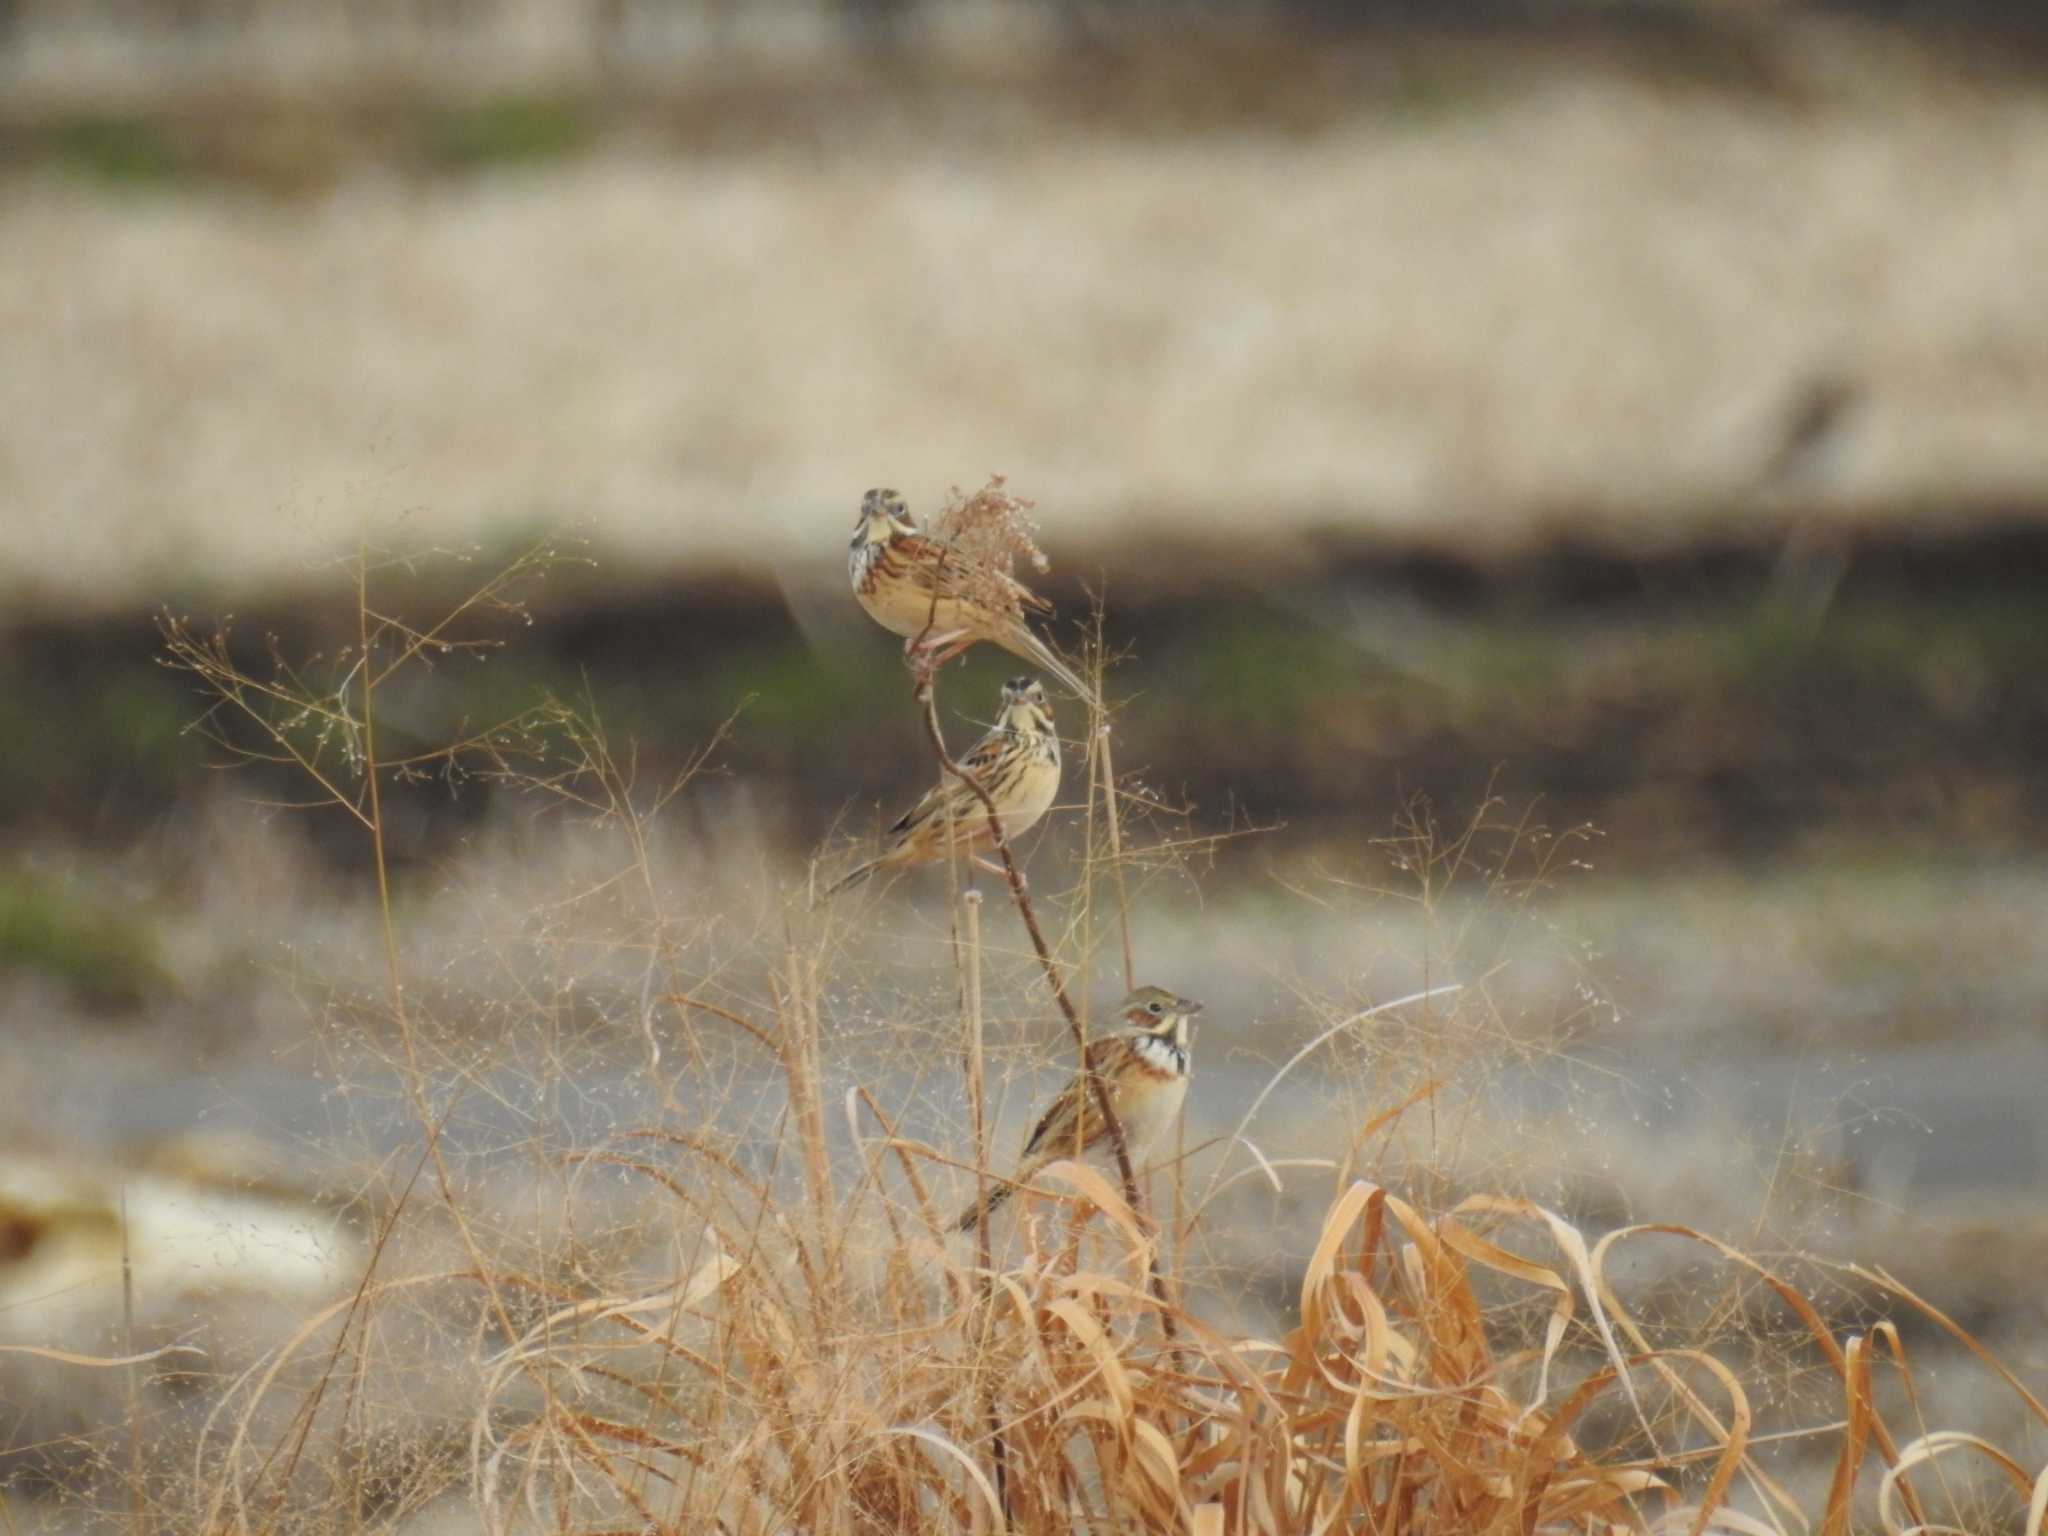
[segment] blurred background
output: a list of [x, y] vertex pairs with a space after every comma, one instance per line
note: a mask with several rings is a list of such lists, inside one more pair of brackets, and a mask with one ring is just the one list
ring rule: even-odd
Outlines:
[[[251, 674], [339, 687], [357, 631], [353, 554], [370, 551], [377, 611], [423, 623], [544, 539], [568, 557], [458, 633], [503, 645], [418, 667], [384, 696], [386, 752], [428, 753], [549, 695], [595, 713], [648, 798], [723, 737], [658, 823], [678, 910], [771, 906], [932, 779], [895, 647], [846, 595], [843, 551], [863, 489], [894, 485], [925, 515], [995, 472], [1037, 505], [1059, 644], [1078, 651], [1101, 599], [1120, 768], [1177, 813], [1135, 835], [1176, 843], [1137, 891], [1138, 971], [1210, 1002], [1195, 1113], [1226, 1127], [1317, 1018], [1304, 996], [1382, 999], [1429, 970], [1406, 912], [1416, 829], [1479, 830], [1450, 898], [1512, 911], [1458, 975], [1495, 977], [1497, 1086], [1520, 1129], [1491, 1165], [1585, 1218], [1684, 1219], [1744, 1240], [1885, 1263], [1997, 1339], [2022, 1374], [2046, 1370], [2048, 866], [2048, 12], [2032, 0], [1387, 4], [845, 0], [0, 0], [0, 1026], [12, 1065], [0, 1085], [0, 1330], [44, 1339], [52, 1295], [105, 1294], [46, 1270], [59, 1212], [105, 1204], [109, 1167], [319, 1204], [342, 1111], [320, 1040], [370, 944], [373, 876], [360, 828], [275, 762], [224, 772], [194, 677], [162, 663], [165, 612], [228, 642]], [[490, 774], [427, 773], [389, 787], [390, 850], [416, 962], [443, 982], [489, 947], [461, 924], [502, 904], [544, 904], [559, 817]], [[909, 976], [944, 932], [942, 879], [858, 898]], [[978, 651], [943, 683], [944, 713], [964, 741], [1016, 663]], [[10, 1377], [0, 1427], [15, 1450], [87, 1431], [48, 1420]], [[1060, 1041], [1014, 955], [1014, 1035], [1055, 1058]], [[1072, 817], [1033, 851], [1034, 880], [1057, 892]], [[403, 1114], [357, 1138], [369, 1165], [417, 1132]], [[268, 1294], [325, 1294], [318, 1242], [302, 1264]], [[74, 1344], [109, 1341], [109, 1315], [80, 1310]]]

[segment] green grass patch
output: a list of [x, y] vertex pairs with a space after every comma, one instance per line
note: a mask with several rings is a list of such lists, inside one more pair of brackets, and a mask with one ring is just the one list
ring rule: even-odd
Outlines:
[[153, 929], [141, 918], [80, 896], [67, 882], [19, 868], [0, 874], [0, 974], [20, 970], [38, 971], [63, 983], [89, 1006], [109, 1011], [133, 1010], [175, 989]]
[[95, 115], [55, 122], [43, 137], [48, 155], [62, 167], [94, 181], [115, 187], [144, 188], [188, 180], [194, 172], [188, 155], [164, 124], [145, 119]]
[[0, 801], [18, 807], [33, 807], [38, 819], [90, 817], [110, 808], [137, 810], [168, 801], [197, 755], [181, 734], [191, 715], [191, 697], [144, 658], [88, 679], [50, 675], [28, 667], [4, 676], [7, 686], [0, 688], [0, 735], [10, 746], [0, 757]]
[[1212, 628], [1188, 635], [1174, 666], [1194, 688], [1210, 721], [1231, 730], [1274, 732], [1297, 728], [1334, 696], [1355, 694], [1378, 680], [1365, 654], [1343, 636], [1278, 616], [1249, 612], [1224, 616]]
[[430, 169], [451, 173], [565, 160], [588, 150], [597, 137], [601, 123], [594, 104], [583, 98], [559, 96], [517, 96], [456, 105], [438, 105], [422, 110], [411, 126], [410, 144], [416, 158]]

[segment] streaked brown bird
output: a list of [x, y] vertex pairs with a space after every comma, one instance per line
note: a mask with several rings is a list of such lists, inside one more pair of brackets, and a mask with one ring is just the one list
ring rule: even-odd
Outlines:
[[905, 638], [905, 651], [923, 669], [934, 670], [978, 641], [989, 641], [1045, 670], [1083, 701], [1093, 697], [1087, 686], [1028, 625], [1027, 613], [1049, 614], [1052, 606], [1015, 578], [949, 543], [920, 532], [899, 492], [873, 488], [864, 495], [849, 554], [850, 581], [861, 606], [887, 630]]
[[[1189, 1025], [1204, 1005], [1156, 987], [1146, 986], [1132, 991], [1116, 1008], [1121, 1031], [1089, 1042], [1086, 1061], [1105, 1081], [1134, 1169], [1141, 1167], [1146, 1151], [1179, 1111], [1185, 1096], [1191, 1064]], [[1069, 1082], [1032, 1129], [1013, 1175], [987, 1191], [987, 1206], [993, 1211], [1052, 1162], [1075, 1155], [1077, 1144], [1084, 1159], [1104, 1163], [1113, 1158], [1112, 1139], [1087, 1071]], [[980, 1206], [975, 1201], [956, 1220], [957, 1231], [975, 1227]]]
[[[1021, 835], [1044, 815], [1056, 796], [1061, 776], [1060, 744], [1043, 687], [1031, 677], [1017, 677], [1003, 685], [1001, 714], [993, 727], [958, 763], [981, 784], [995, 804], [1006, 841]], [[879, 871], [912, 867], [945, 859], [953, 846], [984, 868], [1003, 873], [979, 856], [995, 846], [984, 803], [968, 786], [949, 773], [886, 831], [884, 852], [854, 868], [826, 892], [827, 897]]]

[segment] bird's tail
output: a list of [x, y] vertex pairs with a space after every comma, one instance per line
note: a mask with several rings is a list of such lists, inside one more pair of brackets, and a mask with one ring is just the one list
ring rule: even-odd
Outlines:
[[1095, 701], [1094, 692], [1060, 656], [1025, 625], [1019, 623], [1006, 631], [1010, 642], [1006, 648], [1050, 673], [1075, 696], [1092, 706]]
[[[989, 1188], [986, 1197], [986, 1206], [991, 1215], [1007, 1200], [1013, 1191], [1014, 1185], [1007, 1183], [999, 1183]], [[979, 1201], [969, 1203], [954, 1224], [954, 1230], [961, 1232], [966, 1232], [974, 1229], [978, 1222], [981, 1206]]]
[[830, 899], [846, 889], [866, 879], [882, 866], [883, 860], [878, 858], [863, 862], [829, 886], [817, 899], [822, 902]]

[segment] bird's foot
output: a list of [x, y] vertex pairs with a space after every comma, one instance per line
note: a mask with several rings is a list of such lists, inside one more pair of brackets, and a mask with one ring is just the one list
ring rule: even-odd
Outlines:
[[[970, 861], [971, 868], [978, 868], [1004, 879], [1008, 878], [1009, 873], [1006, 868], [977, 854]], [[1025, 887], [1026, 883], [1023, 873], [1020, 869], [1016, 877], [1019, 888]]]

